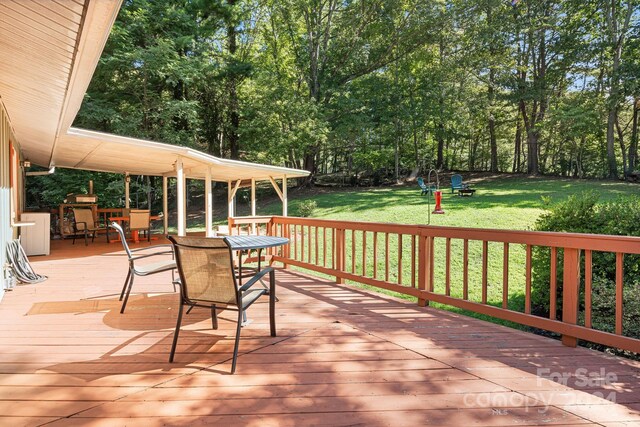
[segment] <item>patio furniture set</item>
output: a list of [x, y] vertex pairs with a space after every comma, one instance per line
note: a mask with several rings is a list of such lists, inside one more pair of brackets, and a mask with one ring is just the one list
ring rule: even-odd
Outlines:
[[[130, 249], [122, 226], [115, 221], [109, 225], [118, 233], [129, 262], [129, 268], [119, 299], [122, 303], [120, 314], [124, 313], [136, 276], [146, 276], [171, 271], [174, 290], [178, 287], [180, 291], [180, 305], [169, 360], [173, 362], [176, 350], [184, 308], [188, 307], [187, 314], [195, 307], [207, 308], [211, 311], [212, 329], [218, 329], [217, 311], [222, 310], [232, 310], [238, 312], [236, 335], [232, 362], [231, 373], [235, 373], [241, 328], [246, 317], [246, 310], [263, 295], [269, 296], [270, 335], [276, 337], [275, 310], [275, 270], [271, 267], [262, 267], [260, 260], [262, 249], [288, 244], [288, 238], [269, 236], [188, 237], [184, 236], [167, 236], [171, 244], [155, 245], [137, 249]], [[242, 255], [254, 250], [258, 252], [258, 264], [256, 269], [242, 269]], [[163, 260], [142, 264], [138, 261], [154, 258], [158, 256], [165, 256]], [[268, 286], [261, 282], [269, 275]], [[171, 255], [171, 259], [166, 259], [167, 255]], [[178, 270], [178, 279], [174, 276]]]

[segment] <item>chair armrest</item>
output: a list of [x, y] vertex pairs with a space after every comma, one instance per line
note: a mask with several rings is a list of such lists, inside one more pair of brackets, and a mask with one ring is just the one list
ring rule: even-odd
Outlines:
[[[74, 221], [74, 229], [77, 231], [84, 231], [88, 229], [87, 223], [82, 221], [78, 222]], [[79, 230], [77, 227], [78, 224], [84, 224], [84, 228], [83, 230]]]
[[245, 291], [249, 289], [263, 277], [268, 273], [275, 270], [271, 267], [266, 267], [263, 269], [250, 279], [243, 285], [239, 288], [239, 291]]
[[162, 244], [158, 245], [155, 245], [142, 248], [134, 249], [130, 251], [133, 252], [138, 252], [153, 249], [159, 248], [163, 248], [167, 247], [172, 248], [172, 245], [170, 244]]
[[163, 251], [161, 252], [157, 252], [149, 254], [142, 255], [136, 256], [130, 258], [130, 261], [134, 261], [137, 260], [151, 257], [159, 255], [169, 255], [169, 254], [173, 255], [173, 251]]

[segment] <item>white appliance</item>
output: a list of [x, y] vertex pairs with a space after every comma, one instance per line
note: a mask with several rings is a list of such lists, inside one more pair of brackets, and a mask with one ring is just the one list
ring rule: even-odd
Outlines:
[[20, 238], [21, 244], [27, 256], [38, 255], [49, 255], [50, 251], [50, 213], [23, 213], [21, 216], [21, 222], [26, 223], [36, 223], [32, 225], [20, 227]]

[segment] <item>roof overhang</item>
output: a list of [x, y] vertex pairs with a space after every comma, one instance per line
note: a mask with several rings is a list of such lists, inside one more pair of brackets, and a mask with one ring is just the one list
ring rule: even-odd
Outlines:
[[205, 179], [209, 171], [212, 180], [226, 182], [232, 180], [244, 180], [248, 179], [265, 180], [284, 177], [295, 178], [308, 176], [308, 171], [219, 158], [187, 147], [179, 146], [75, 128], [70, 128], [68, 132], [60, 137], [56, 149], [53, 163], [56, 167], [60, 167], [117, 173], [126, 173], [155, 176], [176, 176], [176, 161], [181, 160], [185, 175], [190, 178]]
[[16, 139], [24, 157], [34, 164], [50, 168], [55, 166], [98, 171], [164, 176], [176, 175], [175, 164], [180, 159], [187, 176], [193, 178], [204, 178], [209, 170], [213, 179], [219, 181], [307, 176], [308, 172], [299, 170], [217, 158], [189, 148], [73, 128], [70, 127], [76, 116], [120, 8], [122, 0], [16, 1], [0, 1], [0, 99], [4, 104], [9, 115]]
[[51, 164], [58, 136], [65, 133], [75, 118], [121, 5], [121, 0], [105, 0], [95, 1], [69, 0], [64, 2], [42, 1], [0, 1], [0, 95], [8, 113], [18, 143], [24, 156], [34, 163], [48, 168]]

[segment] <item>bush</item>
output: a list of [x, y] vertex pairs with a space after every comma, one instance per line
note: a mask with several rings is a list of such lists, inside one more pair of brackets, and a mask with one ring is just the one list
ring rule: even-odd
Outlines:
[[309, 217], [313, 215], [313, 213], [317, 207], [317, 204], [315, 200], [304, 200], [298, 205], [297, 214], [300, 217]]
[[[569, 198], [553, 207], [539, 218], [534, 228], [539, 231], [573, 232], [633, 236], [640, 236], [640, 197], [629, 197], [607, 202], [599, 202], [598, 197], [595, 193], [583, 193]], [[613, 332], [615, 323], [615, 253], [592, 252], [592, 324], [595, 329]], [[624, 298], [623, 318], [624, 335], [640, 339], [640, 255], [624, 255]], [[532, 287], [532, 308], [535, 314], [548, 316], [550, 296], [550, 249], [542, 247], [534, 247], [532, 255], [533, 278]], [[561, 309], [563, 252], [559, 249], [557, 263], [557, 291], [558, 318], [561, 318]], [[581, 279], [581, 296], [580, 317], [584, 319], [584, 268], [582, 268]], [[581, 260], [584, 264], [584, 252]]]

